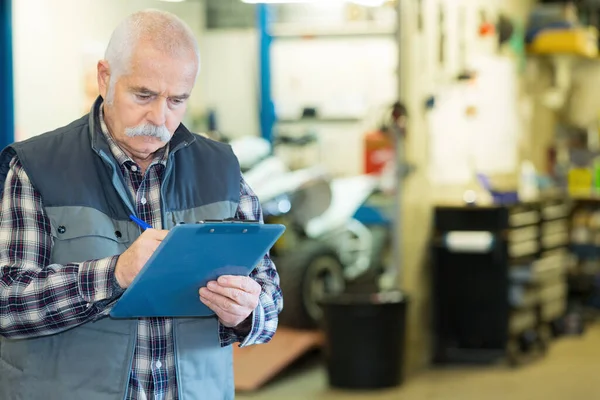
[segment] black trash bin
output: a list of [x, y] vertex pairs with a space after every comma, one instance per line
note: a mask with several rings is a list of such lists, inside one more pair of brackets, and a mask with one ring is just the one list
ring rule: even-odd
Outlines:
[[373, 294], [347, 294], [326, 298], [321, 302], [323, 309], [323, 327], [325, 335], [325, 351], [329, 381], [332, 387], [344, 389], [378, 389], [398, 386], [402, 384], [406, 310], [408, 301], [405, 295], [399, 291]]

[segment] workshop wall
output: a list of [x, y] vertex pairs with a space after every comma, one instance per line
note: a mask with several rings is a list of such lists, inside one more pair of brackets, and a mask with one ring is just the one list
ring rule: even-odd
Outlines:
[[[86, 87], [89, 93], [96, 90], [95, 67], [97, 60], [102, 58], [105, 47], [114, 28], [125, 16], [137, 10], [147, 8], [158, 8], [175, 13], [187, 22], [200, 39], [204, 29], [204, 7], [202, 2], [194, 1], [175, 3], [152, 0], [106, 0], [102, 1], [88, 0], [20, 0], [13, 2], [13, 21], [15, 96], [15, 118], [18, 140], [27, 138], [61, 126], [83, 115], [87, 110]], [[197, 87], [190, 101], [192, 111], [203, 108], [202, 97], [202, 82], [198, 82]]]
[[219, 29], [206, 30], [200, 40], [200, 44], [203, 57], [203, 68], [200, 78], [202, 82], [202, 91], [201, 95], [206, 107], [215, 112], [219, 129], [225, 134], [232, 138], [237, 138], [243, 136], [260, 136], [259, 115], [259, 100], [258, 41], [257, 29], [253, 28]]
[[[394, 34], [395, 17], [392, 7], [388, 7], [377, 17], [391, 27], [386, 35], [341, 35], [337, 38], [317, 37], [309, 38], [311, 30], [324, 27], [336, 31], [353, 30], [346, 25], [350, 6], [340, 3], [290, 5], [280, 8], [279, 18], [271, 27], [275, 32], [301, 30], [308, 34], [298, 37], [276, 38], [273, 43], [271, 57], [273, 97], [279, 122], [274, 132], [289, 135], [301, 135], [309, 131], [318, 131], [323, 166], [334, 175], [356, 175], [363, 171], [363, 137], [365, 132], [373, 129], [387, 106], [397, 99], [397, 84], [396, 73], [398, 60]], [[229, 136], [259, 135], [258, 111], [259, 86], [257, 37], [256, 28], [229, 28], [208, 28], [202, 39], [204, 53], [208, 63], [203, 73], [205, 101], [208, 107], [216, 112], [220, 130]], [[318, 120], [307, 122], [299, 121], [300, 107], [311, 107], [318, 110]], [[221, 7], [232, 8], [231, 0], [226, 0]], [[365, 10], [355, 6], [357, 13]]]

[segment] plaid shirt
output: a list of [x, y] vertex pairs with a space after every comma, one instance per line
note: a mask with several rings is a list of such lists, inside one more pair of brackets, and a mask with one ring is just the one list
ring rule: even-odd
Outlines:
[[[14, 339], [36, 337], [56, 333], [90, 321], [99, 314], [108, 315], [107, 301], [116, 289], [114, 273], [117, 257], [65, 265], [49, 264], [53, 242], [49, 220], [44, 210], [41, 196], [33, 186], [16, 156], [11, 162], [0, 209], [0, 335]], [[173, 339], [172, 320], [165, 318], [139, 319], [137, 342], [130, 377], [127, 399], [141, 399], [166, 400], [178, 398]], [[246, 322], [236, 329], [219, 326], [220, 345], [227, 346], [237, 342], [242, 346], [269, 342], [275, 332], [282, 301], [278, 273], [267, 254], [250, 276], [262, 286], [259, 305]], [[156, 228], [162, 228], [160, 205], [160, 184], [168, 157], [169, 145], [158, 152], [145, 174], [141, 174], [139, 166], [128, 157], [111, 138], [101, 116], [102, 129], [134, 199], [138, 216]], [[262, 221], [262, 213], [258, 199], [242, 178], [240, 184], [240, 201], [235, 218]]]

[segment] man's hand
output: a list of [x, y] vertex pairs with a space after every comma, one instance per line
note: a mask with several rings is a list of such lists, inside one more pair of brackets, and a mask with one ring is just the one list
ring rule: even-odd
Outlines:
[[120, 287], [124, 289], [130, 285], [154, 252], [167, 235], [168, 231], [164, 230], [147, 229], [142, 234], [124, 253], [119, 256], [115, 269], [115, 276]]
[[259, 298], [261, 291], [261, 286], [250, 277], [240, 276], [222, 276], [216, 281], [212, 281], [208, 283], [206, 288], [201, 288], [199, 292], [201, 301], [217, 314], [220, 321], [225, 327], [234, 328], [244, 321], [255, 309], [259, 302]]

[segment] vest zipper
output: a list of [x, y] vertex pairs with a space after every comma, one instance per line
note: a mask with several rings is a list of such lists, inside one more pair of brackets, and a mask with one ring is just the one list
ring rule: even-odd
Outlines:
[[[170, 229], [169, 224], [166, 218], [166, 198], [164, 190], [166, 181], [167, 181], [172, 171], [173, 160], [173, 156], [175, 152], [184, 147], [187, 147], [188, 143], [186, 142], [172, 149], [169, 155], [162, 181], [160, 189], [161, 197], [161, 209], [162, 229]], [[178, 394], [178, 399], [183, 400], [182, 391], [182, 385], [179, 372], [179, 359], [177, 347], [177, 325], [176, 318], [172, 319], [173, 340], [173, 344], [175, 367], [175, 375], [177, 380]], [[171, 221], [173, 226], [175, 221]]]
[[[113, 186], [126, 206], [133, 215], [137, 215], [132, 203], [129, 193], [125, 188], [124, 180], [116, 173], [116, 167], [107, 155], [102, 150], [99, 153], [101, 157], [111, 168], [113, 174], [112, 179]], [[135, 349], [137, 340], [138, 328], [138, 321], [134, 320], [135, 327], [132, 338], [132, 344], [129, 356], [129, 363], [128, 370], [126, 375], [123, 393], [123, 400], [127, 399], [129, 388], [129, 381], [131, 376], [133, 363], [135, 354]]]
[[[135, 210], [133, 207], [129, 194], [125, 189], [124, 182], [116, 173], [116, 168], [108, 156], [104, 152], [100, 151], [99, 153], [101, 158], [109, 165], [112, 171], [112, 184], [126, 206], [135, 216], [136, 214]], [[129, 387], [129, 381], [131, 376], [133, 360], [134, 360], [138, 329], [138, 323], [136, 319], [135, 323], [135, 327], [132, 338], [132, 344], [129, 357], [129, 364], [127, 373], [125, 379], [125, 384], [123, 390], [123, 400], [127, 399]], [[115, 182], [115, 177], [117, 178], [117, 182]]]
[[[172, 160], [174, 152], [184, 146], [179, 146], [173, 150], [173, 151], [169, 156], [161, 184], [161, 207], [162, 229], [171, 229], [168, 225], [169, 223], [166, 218], [166, 198], [164, 190], [165, 185], [172, 171], [173, 160]], [[183, 400], [182, 389], [182, 383], [180, 376], [179, 359], [177, 343], [177, 335], [178, 327], [176, 318], [172, 318], [173, 345], [175, 368], [175, 377], [177, 380], [178, 399]], [[170, 222], [174, 225], [174, 221]]]

